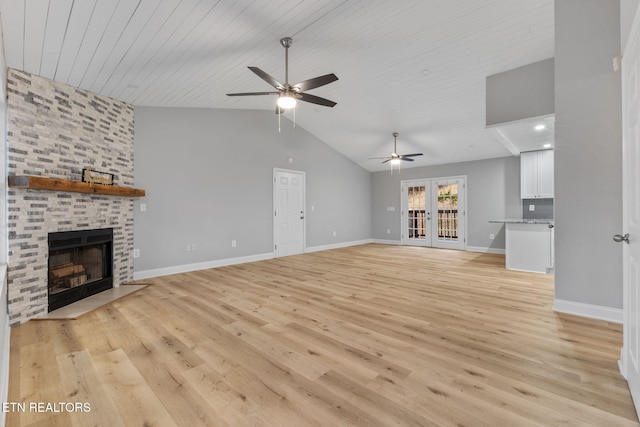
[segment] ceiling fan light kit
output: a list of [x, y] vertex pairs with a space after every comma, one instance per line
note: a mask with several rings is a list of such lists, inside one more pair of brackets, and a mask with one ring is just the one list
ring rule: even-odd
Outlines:
[[278, 95], [275, 112], [279, 115], [286, 110], [295, 109], [298, 100], [322, 106], [333, 107], [338, 104], [333, 101], [320, 97], [306, 93], [305, 91], [323, 86], [338, 80], [338, 77], [332, 73], [306, 80], [293, 85], [289, 84], [288, 51], [293, 42], [292, 37], [285, 37], [280, 39], [280, 43], [285, 49], [285, 83], [281, 83], [270, 75], [257, 67], [249, 66], [248, 68], [255, 74], [276, 89], [278, 92], [257, 92], [235, 93], [228, 93], [227, 96], [248, 96], [271, 95]]
[[282, 109], [290, 109], [295, 108], [295, 107], [297, 103], [296, 98], [290, 94], [286, 94], [286, 93], [280, 95], [277, 100], [277, 106], [281, 108]]
[[389, 162], [391, 166], [391, 173], [393, 173], [393, 166], [396, 165], [400, 167], [402, 161], [414, 161], [413, 157], [422, 156], [424, 153], [400, 154], [397, 153], [397, 142], [398, 132], [393, 132], [394, 142], [394, 151], [390, 153], [389, 157], [375, 157], [369, 159], [383, 159], [382, 164]]

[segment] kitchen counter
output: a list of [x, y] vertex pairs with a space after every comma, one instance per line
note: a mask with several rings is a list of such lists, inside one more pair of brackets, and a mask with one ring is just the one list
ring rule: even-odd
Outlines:
[[505, 239], [506, 269], [544, 273], [552, 273], [554, 269], [554, 219], [529, 219], [516, 218], [512, 219], [491, 220], [490, 223], [505, 223]]
[[549, 224], [554, 225], [554, 219], [531, 219], [515, 218], [511, 218], [513, 219], [508, 219], [490, 220], [487, 222], [492, 223], [518, 224]]

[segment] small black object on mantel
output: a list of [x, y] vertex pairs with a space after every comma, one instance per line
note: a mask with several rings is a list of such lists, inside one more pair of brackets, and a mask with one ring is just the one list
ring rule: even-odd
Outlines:
[[114, 185], [114, 174], [94, 170], [89, 166], [82, 169], [82, 182], [88, 183], [90, 186], [94, 184], [107, 185]]

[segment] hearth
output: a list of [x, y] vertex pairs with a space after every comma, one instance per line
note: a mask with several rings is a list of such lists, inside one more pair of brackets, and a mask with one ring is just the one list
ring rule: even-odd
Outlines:
[[49, 312], [103, 291], [113, 287], [113, 228], [103, 229], [49, 233], [48, 290], [48, 308]]

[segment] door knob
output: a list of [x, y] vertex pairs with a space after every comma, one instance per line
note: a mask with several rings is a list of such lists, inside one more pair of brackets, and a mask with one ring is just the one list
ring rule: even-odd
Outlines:
[[629, 244], [629, 233], [626, 233], [624, 236], [619, 234], [617, 234], [613, 236], [613, 240], [616, 242], [623, 242], [623, 241]]

